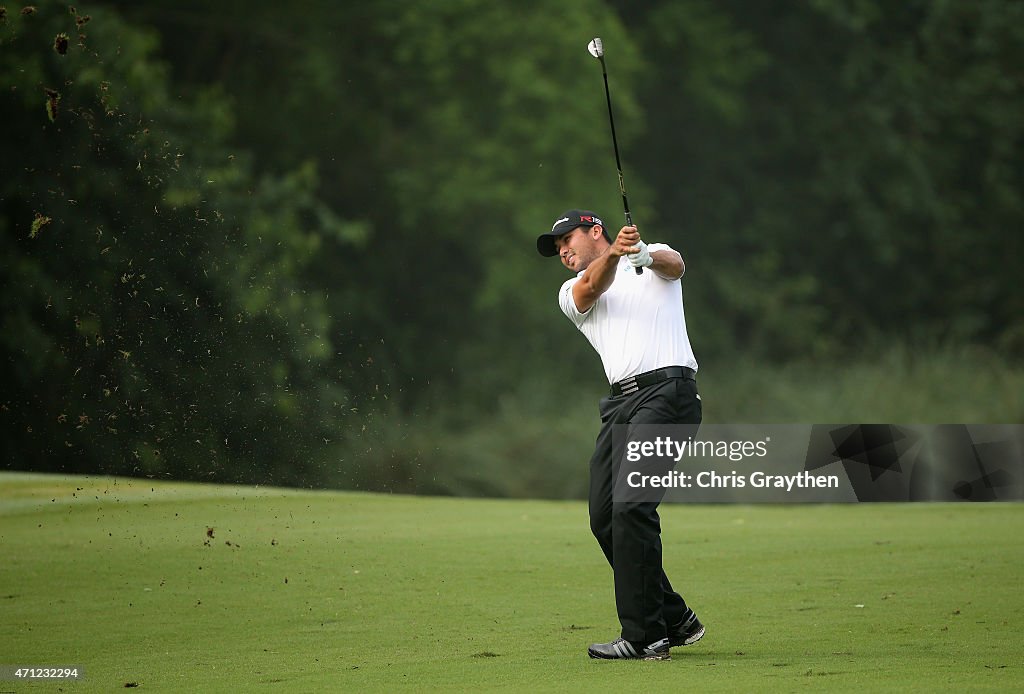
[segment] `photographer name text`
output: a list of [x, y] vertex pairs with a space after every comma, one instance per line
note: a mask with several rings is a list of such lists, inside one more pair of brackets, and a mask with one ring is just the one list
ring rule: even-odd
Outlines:
[[646, 475], [637, 471], [633, 471], [628, 474], [626, 481], [631, 488], [722, 489], [739, 489], [749, 487], [759, 489], [769, 488], [784, 489], [788, 492], [794, 489], [817, 488], [838, 489], [840, 485], [839, 477], [835, 475], [815, 475], [807, 471], [790, 475], [778, 475], [755, 471], [748, 474], [740, 474], [734, 471], [726, 474], [713, 471], [703, 471], [695, 474], [678, 471], [673, 471], [658, 475]]

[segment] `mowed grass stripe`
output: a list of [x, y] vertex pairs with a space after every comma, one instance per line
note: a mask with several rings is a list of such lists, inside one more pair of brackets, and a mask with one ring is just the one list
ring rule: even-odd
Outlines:
[[[1024, 507], [1017, 505], [662, 506], [666, 568], [709, 627], [704, 642], [674, 651], [671, 663], [592, 662], [585, 655], [586, 644], [617, 635], [610, 571], [589, 533], [585, 503], [430, 498], [170, 483], [145, 480], [4, 474], [0, 476], [0, 615], [0, 664], [82, 664], [88, 678], [64, 690], [105, 691], [134, 683], [149, 691], [273, 691], [494, 690], [598, 691], [631, 688], [676, 690], [683, 686], [710, 691], [1015, 690], [1023, 687], [1024, 600], [1018, 587], [1024, 551]], [[34, 689], [32, 685], [0, 683], [0, 689]]]

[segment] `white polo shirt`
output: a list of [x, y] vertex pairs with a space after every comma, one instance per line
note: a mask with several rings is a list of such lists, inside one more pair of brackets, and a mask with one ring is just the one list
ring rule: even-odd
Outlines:
[[[624, 256], [619, 261], [616, 277], [610, 287], [587, 312], [577, 311], [571, 289], [584, 272], [562, 284], [559, 295], [560, 308], [586, 337], [600, 355], [609, 383], [613, 384], [625, 378], [666, 366], [684, 366], [697, 370], [697, 365], [687, 334], [680, 280], [666, 280], [646, 267], [640, 276]], [[649, 251], [674, 250], [666, 244], [648, 244]]]

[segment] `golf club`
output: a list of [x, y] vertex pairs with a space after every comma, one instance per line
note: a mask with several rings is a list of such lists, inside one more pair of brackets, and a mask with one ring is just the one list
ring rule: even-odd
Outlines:
[[[588, 50], [592, 56], [598, 59], [601, 65], [604, 83], [612, 138], [618, 175], [618, 183], [623, 202], [626, 224], [632, 226], [633, 224], [629, 208], [620, 158], [617, 144], [607, 72], [604, 59], [603, 43], [601, 38], [596, 37], [588, 43]], [[636, 274], [642, 274], [642, 268], [636, 267]]]

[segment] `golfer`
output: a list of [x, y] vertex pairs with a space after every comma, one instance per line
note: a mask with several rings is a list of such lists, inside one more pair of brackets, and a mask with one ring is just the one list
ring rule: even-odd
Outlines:
[[660, 519], [657, 511], [658, 501], [619, 501], [612, 498], [622, 452], [613, 451], [613, 427], [643, 424], [699, 424], [703, 413], [694, 376], [698, 367], [687, 336], [681, 286], [684, 264], [681, 255], [666, 244], [645, 244], [635, 226], [624, 226], [612, 241], [601, 219], [591, 211], [571, 210], [557, 218], [550, 231], [537, 237], [537, 249], [545, 257], [559, 256], [564, 266], [577, 275], [562, 284], [558, 298], [561, 310], [588, 339], [601, 358], [611, 389], [610, 396], [602, 398], [599, 405], [602, 425], [590, 463], [589, 505], [591, 529], [613, 570], [616, 606], [622, 635], [611, 642], [589, 645], [590, 658], [670, 660], [670, 647], [693, 644], [704, 636], [704, 627], [670, 583], [663, 570]]

